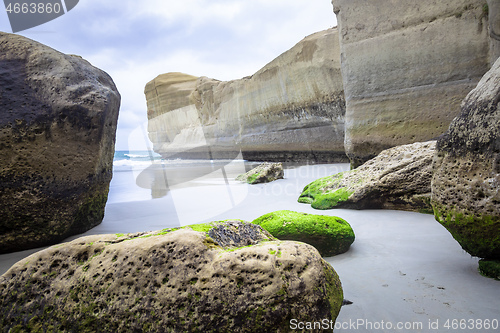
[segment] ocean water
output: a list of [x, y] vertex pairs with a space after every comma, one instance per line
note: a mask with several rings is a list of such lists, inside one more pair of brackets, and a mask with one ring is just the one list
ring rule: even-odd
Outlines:
[[160, 155], [152, 151], [116, 151], [113, 163], [113, 177], [108, 198], [108, 204], [149, 200], [166, 198], [174, 190], [189, 187], [225, 185], [224, 186], [234, 185], [236, 176], [249, 170], [258, 163], [244, 161], [240, 156], [233, 160], [198, 160], [174, 159], [170, 160], [162, 159]]

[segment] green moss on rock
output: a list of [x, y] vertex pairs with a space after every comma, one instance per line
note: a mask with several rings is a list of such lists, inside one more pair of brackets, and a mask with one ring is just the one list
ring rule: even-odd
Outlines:
[[[319, 256], [317, 251], [307, 244], [279, 241], [255, 242], [230, 252], [218, 247], [206, 248], [207, 235], [184, 228], [153, 237], [143, 238], [137, 234], [127, 235], [118, 240], [115, 235], [96, 235], [78, 239], [57, 248], [53, 247], [38, 252], [12, 267], [0, 280], [0, 332], [233, 332], [238, 333], [289, 332], [289, 323], [292, 318], [302, 321], [336, 320], [343, 299], [341, 283], [335, 271]], [[250, 228], [262, 230], [255, 224], [230, 221], [224, 224], [230, 232], [236, 227], [244, 238]], [[217, 224], [211, 231], [221, 227]]]
[[75, 230], [85, 231], [97, 225], [101, 222], [104, 217], [104, 213], [107, 200], [108, 196], [108, 189], [110, 188], [104, 186], [103, 189], [99, 190], [98, 189], [94, 190], [90, 196], [85, 199], [79, 208], [75, 215], [73, 225]]
[[344, 177], [344, 171], [335, 175], [321, 178], [311, 183], [304, 188], [303, 191], [298, 200], [299, 203], [311, 204], [312, 208], [323, 210], [335, 208], [337, 206], [341, 203], [346, 202], [354, 192], [344, 187], [336, 188]]
[[251, 222], [259, 225], [275, 237], [282, 240], [291, 240], [304, 242], [316, 247], [322, 256], [332, 256], [346, 252], [354, 241], [355, 237], [354, 233], [349, 223], [339, 217], [309, 214], [283, 210], [264, 215]]
[[314, 200], [311, 204], [312, 209], [313, 208], [322, 210], [331, 209], [339, 205], [339, 203], [346, 202], [349, 198], [355, 191], [350, 191], [345, 188], [341, 188], [333, 192], [322, 194], [317, 194]]
[[326, 294], [328, 295], [328, 299], [330, 303], [331, 314], [332, 318], [336, 318], [338, 315], [342, 306], [343, 300], [343, 291], [338, 274], [336, 272], [327, 262], [323, 260], [323, 271], [325, 275], [327, 283], [326, 286]]
[[266, 183], [274, 181], [278, 179], [283, 179], [284, 173], [282, 163], [271, 163], [267, 162], [260, 165], [244, 174], [239, 175], [235, 180], [245, 182], [249, 184], [255, 184]]
[[487, 260], [483, 259], [479, 261], [479, 270], [482, 275], [491, 278], [498, 280], [500, 280], [500, 261], [498, 260]]
[[433, 202], [434, 213], [436, 220], [442, 224], [452, 235], [462, 247], [466, 251], [471, 255], [483, 258], [495, 259], [500, 258], [500, 219], [496, 216], [481, 215], [481, 216], [467, 215], [454, 209], [449, 209]]

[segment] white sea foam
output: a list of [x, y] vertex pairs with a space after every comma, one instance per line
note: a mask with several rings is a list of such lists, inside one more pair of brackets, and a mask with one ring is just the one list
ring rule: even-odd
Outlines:
[[149, 158], [154, 155], [148, 155], [150, 154], [146, 155], [132, 154], [124, 154], [124, 156], [126, 156], [130, 158]]
[[162, 162], [160, 161], [138, 161], [122, 159], [123, 160], [114, 160], [113, 162], [113, 166], [116, 167], [122, 167], [141, 168], [145, 168], [150, 166], [154, 164], [159, 164]]

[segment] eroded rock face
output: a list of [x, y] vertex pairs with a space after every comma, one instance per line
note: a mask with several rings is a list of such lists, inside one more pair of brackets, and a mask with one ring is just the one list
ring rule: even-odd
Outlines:
[[223, 82], [204, 77], [197, 78], [186, 74], [178, 73], [162, 74], [147, 84], [145, 90], [148, 105], [149, 135], [154, 145], [154, 150], [169, 159], [176, 156], [202, 158], [235, 158], [240, 151], [246, 160], [275, 161], [302, 160], [345, 161], [344, 144], [344, 120], [345, 106], [340, 68], [340, 54], [337, 29], [329, 29], [307, 37], [291, 49], [274, 60], [252, 76], [238, 80]]
[[488, 5], [487, 9], [489, 17], [489, 22], [490, 44], [490, 63], [493, 64], [500, 55], [500, 2], [496, 0], [487, 0], [487, 5]]
[[[272, 239], [242, 248], [222, 247], [205, 233], [185, 228], [180, 230], [122, 236], [110, 235], [89, 236], [39, 252], [19, 262], [0, 278], [0, 308], [3, 315], [0, 324], [2, 331], [7, 331], [11, 328], [35, 328], [44, 330], [51, 327], [56, 331], [107, 332], [289, 332], [290, 319], [309, 321], [328, 319], [335, 320], [342, 304], [342, 289], [337, 275], [313, 247], [303, 243], [277, 241]], [[233, 220], [230, 233], [235, 233]], [[267, 233], [255, 225], [265, 237]]]
[[497, 60], [493, 67], [481, 80], [478, 85], [467, 97], [463, 102], [461, 114], [455, 118], [446, 134], [438, 140], [432, 183], [432, 203], [437, 220], [445, 226], [466, 251], [475, 256], [490, 259], [500, 259], [500, 94], [500, 60]]
[[299, 198], [299, 202], [311, 204], [315, 209], [350, 208], [362, 209], [373, 208], [379, 208], [409, 210], [426, 212], [431, 211], [430, 200], [432, 172], [432, 163], [435, 152], [436, 141], [410, 144], [396, 147], [382, 151], [379, 155], [355, 169], [330, 176], [322, 178], [306, 186]]
[[490, 67], [490, 43], [499, 43], [489, 35], [488, 8], [485, 0], [460, 0], [442, 1], [426, 0], [409, 2], [349, 0], [332, 0], [337, 17], [341, 41], [342, 71], [346, 101], [346, 130], [345, 148], [353, 167], [357, 167], [383, 150], [395, 146], [434, 139], [445, 132], [451, 121], [460, 111], [460, 103]]
[[271, 163], [267, 162], [269, 163], [264, 163], [251, 170], [244, 174], [240, 175], [235, 179], [238, 181], [243, 181], [252, 184], [266, 183], [274, 181], [280, 179], [284, 179], [284, 172], [282, 163]]
[[0, 120], [0, 182], [0, 253], [36, 247], [56, 242], [70, 235], [86, 231], [102, 221], [112, 170], [116, 126], [120, 101], [120, 96], [112, 80], [108, 75], [77, 56], [65, 55], [39, 43], [14, 34], [0, 33], [0, 109], [2, 113]]

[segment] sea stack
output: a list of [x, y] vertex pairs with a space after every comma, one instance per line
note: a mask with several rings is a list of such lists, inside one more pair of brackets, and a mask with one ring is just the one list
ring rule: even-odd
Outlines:
[[120, 96], [110, 76], [96, 68], [80, 57], [63, 54], [44, 45], [21, 36], [0, 32], [0, 107], [2, 114], [0, 121], [0, 151], [2, 155], [0, 162], [0, 253], [16, 251], [42, 246], [60, 241], [68, 236], [83, 232], [102, 222], [111, 177], [117, 119], [120, 102]]
[[346, 129], [345, 148], [353, 167], [357, 167], [383, 150], [395, 146], [434, 139], [445, 132], [453, 118], [459, 114], [461, 102], [491, 66], [490, 49], [499, 42], [490, 36], [489, 20], [490, 12], [486, 0], [460, 0], [440, 1], [428, 0], [399, 2], [380, 0], [367, 1], [361, 0], [332, 0], [339, 26], [340, 42], [342, 58], [342, 72], [346, 101]]
[[234, 158], [241, 152], [243, 158], [250, 160], [279, 161], [347, 161], [344, 151], [344, 120], [345, 106], [340, 66], [340, 56], [338, 32], [335, 27], [308, 36], [291, 49], [275, 59], [253, 75], [239, 80], [223, 82], [205, 77], [196, 77], [180, 73], [169, 73], [160, 75], [146, 85], [145, 92], [148, 108], [149, 136], [154, 145], [154, 150], [166, 158], [178, 157], [197, 158]]

